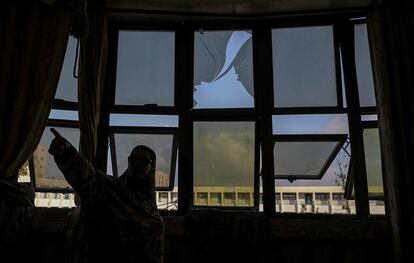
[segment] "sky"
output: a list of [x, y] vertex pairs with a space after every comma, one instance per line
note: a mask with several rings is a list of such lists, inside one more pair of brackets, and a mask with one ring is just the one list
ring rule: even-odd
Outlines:
[[[194, 94], [195, 108], [254, 108], [254, 99], [250, 92], [253, 87], [247, 87], [250, 79], [253, 84], [251, 40], [251, 31], [222, 31], [214, 32], [195, 33], [195, 68], [194, 72], [196, 81]], [[315, 28], [309, 27], [292, 30], [273, 30], [273, 39], [274, 53], [281, 49], [280, 56], [273, 56], [275, 80], [275, 84], [285, 88], [276, 91], [275, 104], [283, 106], [296, 106], [295, 103], [315, 105], [332, 103], [332, 97], [336, 98], [336, 82], [333, 67], [333, 49], [317, 46], [318, 41], [329, 42], [332, 37], [331, 28], [323, 27]], [[137, 32], [121, 31], [119, 40], [116, 102], [128, 104], [156, 104], [164, 106], [172, 106], [173, 100], [174, 66], [174, 34], [167, 32]], [[323, 115], [282, 115], [273, 117], [273, 134], [348, 134], [347, 116], [342, 114], [327, 114]], [[72, 74], [75, 57], [76, 40], [70, 37], [56, 97], [77, 102], [77, 86]], [[111, 114], [110, 125], [123, 126], [141, 126], [178, 127], [178, 116], [144, 115]], [[228, 154], [229, 145], [234, 143], [234, 138], [244, 138], [238, 127], [233, 129], [231, 125], [216, 132], [217, 136], [206, 141], [206, 136], [194, 139], [217, 146], [217, 152]], [[292, 184], [284, 180], [276, 180], [276, 185], [336, 185], [334, 173], [336, 164], [335, 160], [321, 181], [296, 181]], [[369, 51], [366, 45], [358, 43], [357, 56], [363, 58], [356, 64], [361, 76], [373, 73], [365, 69], [369, 60]], [[366, 105], [370, 105], [373, 87], [368, 78], [363, 77], [359, 82], [367, 88], [360, 92]], [[77, 112], [52, 110], [50, 118], [78, 120]], [[358, 27], [356, 31], [357, 40], [366, 38], [366, 29]], [[227, 144], [218, 138], [231, 138]], [[344, 158], [345, 153], [341, 151], [339, 158]], [[224, 161], [233, 162], [224, 155]], [[207, 166], [211, 163], [200, 163], [200, 166]], [[325, 94], [316, 98], [314, 94]], [[302, 58], [306, 63], [299, 62]]]

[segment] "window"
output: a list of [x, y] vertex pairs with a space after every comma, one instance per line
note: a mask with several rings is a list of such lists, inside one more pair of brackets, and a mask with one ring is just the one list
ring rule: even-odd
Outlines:
[[74, 37], [69, 37], [66, 51], [57, 89], [52, 107], [47, 124], [40, 141], [29, 162], [31, 181], [37, 194], [35, 196], [35, 205], [43, 207], [74, 207], [74, 196], [72, 189], [57, 166], [53, 158], [48, 152], [49, 147], [54, 135], [50, 132], [50, 128], [54, 128], [72, 144], [77, 150], [79, 147], [80, 133], [78, 119], [78, 107], [77, 80], [73, 75], [75, 65], [76, 47], [77, 41]]
[[[194, 122], [194, 191], [201, 187], [214, 189], [220, 187], [224, 192], [242, 190], [253, 192], [254, 182], [255, 127], [253, 122]], [[252, 206], [251, 202], [243, 200], [247, 197], [239, 193], [237, 197], [240, 202], [236, 204]]]
[[378, 128], [365, 128], [363, 134], [364, 139], [365, 161], [367, 172], [368, 190], [368, 194], [370, 201], [370, 210], [371, 214], [385, 214], [384, 199], [384, 193], [382, 177], [380, 145]]
[[70, 36], [68, 42], [63, 64], [55, 96], [56, 101], [67, 102], [78, 102], [77, 83], [77, 79], [73, 75], [75, 63], [76, 55], [76, 49], [77, 41], [74, 37]]
[[227, 205], [234, 206], [236, 203], [235, 193], [230, 192], [226, 192], [222, 195], [224, 195], [223, 205]]
[[40, 142], [33, 155], [33, 161], [34, 165], [36, 189], [63, 190], [67, 190], [71, 188], [65, 179], [62, 173], [57, 166], [53, 158], [48, 151], [49, 146], [54, 137], [50, 130], [51, 127], [55, 128], [58, 132], [70, 142], [78, 149], [79, 141], [79, 130], [75, 124], [67, 121], [49, 121], [49, 123], [45, 130]]
[[221, 205], [222, 203], [222, 195], [221, 193], [213, 192], [211, 193], [210, 194], [210, 203], [213, 205]]
[[337, 95], [335, 57], [333, 31], [333, 27], [329, 25], [327, 26], [285, 28], [272, 29], [273, 72], [274, 85], [274, 103], [276, 107], [304, 107], [327, 106], [337, 106]]
[[[253, 31], [247, 22], [241, 26], [230, 23], [190, 22], [184, 27], [174, 24], [160, 27], [156, 22], [149, 25], [114, 28], [112, 43], [118, 49], [110, 54], [109, 61], [117, 61], [110, 68], [112, 74], [108, 74], [107, 115], [109, 122], [108, 132], [110, 151], [107, 157], [107, 170], [119, 177], [126, 168], [126, 158], [136, 144], [147, 144], [157, 153], [157, 204], [160, 209], [189, 209], [190, 205], [253, 210], [270, 209], [269, 213], [321, 213], [354, 215], [358, 212], [364, 214], [381, 214], [376, 206], [383, 201], [380, 185], [379, 141], [374, 128], [365, 124], [377, 121], [366, 26], [363, 19], [343, 21], [338, 25], [336, 20], [321, 19], [319, 24], [305, 18], [299, 21], [290, 20], [282, 25], [277, 21], [269, 21], [270, 28], [257, 25]], [[366, 175], [369, 193], [363, 193], [364, 179]], [[355, 86], [351, 80], [357, 76]], [[363, 211], [371, 204], [370, 211]]]
[[[276, 28], [272, 29], [272, 38], [274, 105], [272, 122], [273, 132], [275, 189], [277, 193], [291, 191], [299, 193], [299, 206], [295, 207], [275, 208], [279, 212], [302, 212], [355, 214], [358, 206], [365, 206], [368, 202], [362, 193], [355, 194], [354, 176], [368, 177], [369, 200], [383, 200], [381, 187], [382, 180], [379, 145], [378, 134], [372, 129], [367, 129], [366, 124], [371, 121], [375, 126], [377, 120], [376, 115], [374, 90], [366, 25], [360, 22], [350, 21], [348, 25], [329, 24], [317, 26]], [[357, 89], [358, 96], [354, 96], [355, 92], [345, 79], [353, 77], [349, 74], [356, 74], [358, 82]], [[371, 202], [370, 209], [372, 214], [383, 214], [384, 208], [379, 206], [377, 202]], [[365, 156], [366, 164], [352, 157], [352, 153]], [[356, 40], [352, 43], [342, 42], [347, 38], [352, 39]], [[330, 194], [334, 202], [328, 203]], [[364, 187], [358, 185], [358, 192]], [[344, 27], [353, 28], [347, 31]], [[349, 109], [357, 109], [359, 113]], [[347, 37], [351, 33], [355, 35]]]
[[274, 150], [275, 179], [287, 179], [290, 181], [312, 179], [320, 179], [328, 168], [341, 149], [347, 139], [346, 135], [321, 136], [315, 135], [300, 136], [288, 135], [285, 136], [279, 135], [274, 136], [275, 143]]
[[207, 205], [209, 204], [208, 199], [208, 193], [206, 192], [200, 192], [196, 193], [196, 200], [195, 204], [200, 205]]
[[354, 26], [355, 36], [355, 57], [358, 86], [360, 105], [363, 107], [375, 106], [376, 104], [375, 99], [373, 77], [371, 63], [370, 52], [369, 48], [367, 27], [366, 24], [358, 24]]
[[[114, 176], [117, 177], [121, 176], [127, 169], [128, 165], [128, 157], [136, 145], [145, 145], [153, 149], [156, 154], [156, 159], [155, 184], [157, 190], [164, 189], [172, 190], [174, 181], [176, 164], [177, 149], [177, 145], [175, 137], [175, 130], [170, 130], [171, 134], [157, 134], [157, 130], [141, 130], [137, 129], [136, 131], [130, 130], [126, 134], [121, 130], [114, 128], [110, 138], [111, 152], [114, 157], [112, 160], [112, 171]], [[167, 130], [159, 130], [163, 132]]]
[[[295, 191], [299, 193], [298, 206], [286, 208], [280, 212], [299, 213], [330, 213], [353, 214], [357, 211], [350, 197], [347, 208], [330, 206], [327, 202], [313, 203], [313, 194], [321, 191], [331, 193], [345, 193], [348, 176], [350, 145], [348, 119], [347, 114], [305, 114], [299, 115], [292, 114], [288, 115], [273, 115], [274, 152], [275, 192]], [[300, 192], [304, 190], [309, 193]]]
[[296, 193], [283, 193], [282, 196], [282, 202], [283, 208], [278, 208], [281, 210], [278, 212], [292, 212], [296, 209], [297, 199]]
[[174, 106], [174, 90], [175, 36], [175, 32], [145, 31], [119, 31], [116, 82], [115, 105], [143, 105]]
[[[191, 121], [193, 129], [193, 192], [207, 191], [210, 196], [210, 202], [206, 205], [217, 206], [254, 207], [254, 187], [258, 177], [258, 173], [255, 164], [257, 150], [256, 129], [256, 118], [254, 114], [255, 102], [253, 69], [252, 30], [229, 30], [215, 31], [206, 29], [194, 32], [193, 75], [193, 100]], [[217, 202], [218, 196], [222, 196], [222, 201]]]
[[157, 205], [160, 210], [178, 210], [178, 136], [177, 138], [179, 122], [176, 103], [176, 34], [174, 30], [129, 28], [116, 28], [112, 42], [116, 42], [117, 49], [116, 56], [116, 66], [112, 67], [113, 74], [110, 79], [109, 91], [106, 100], [110, 101], [109, 122], [109, 150], [107, 156], [107, 172], [117, 177], [121, 176], [127, 168], [127, 159], [133, 148], [138, 145], [145, 145], [151, 148], [156, 154], [155, 186], [157, 194]]
[[315, 196], [315, 200], [322, 201], [328, 201], [329, 199], [329, 193], [316, 193]]

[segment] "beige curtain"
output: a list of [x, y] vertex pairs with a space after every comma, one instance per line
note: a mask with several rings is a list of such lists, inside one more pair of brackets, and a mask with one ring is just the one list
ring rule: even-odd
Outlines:
[[391, 232], [390, 246], [394, 247], [395, 257], [393, 262], [413, 262], [412, 245], [414, 241], [414, 169], [412, 156], [414, 156], [414, 15], [414, 2], [410, 0], [385, 0], [383, 1], [375, 1], [371, 7], [368, 17], [369, 36], [372, 49], [372, 57], [379, 117], [379, 124], [381, 140], [384, 186], [387, 203], [387, 216]]
[[50, 111], [57, 85], [63, 61], [69, 33], [69, 15], [61, 8], [49, 6], [38, 0], [32, 1], [7, 1], [2, 4], [0, 19], [0, 34], [1, 38], [0, 45], [0, 138], [0, 179], [14, 179], [19, 169], [34, 151], [41, 138]]
[[46, 124], [53, 100], [62, 66], [69, 33], [69, 15], [60, 7], [47, 5], [39, 0], [25, 1], [24, 0], [4, 1], [0, 10], [0, 155], [0, 249], [2, 262], [25, 262], [30, 261], [30, 243], [28, 237], [31, 221], [34, 196], [33, 189], [22, 184], [17, 184], [18, 170], [31, 155], [39, 142]]

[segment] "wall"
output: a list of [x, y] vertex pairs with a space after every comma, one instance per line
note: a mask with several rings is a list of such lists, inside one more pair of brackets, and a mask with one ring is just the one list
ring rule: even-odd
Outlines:
[[[344, 221], [342, 217], [313, 216], [308, 218], [279, 218], [269, 219], [256, 213], [223, 211], [209, 209], [191, 211], [186, 217], [174, 216], [168, 216], [164, 217], [166, 227], [165, 262], [290, 262], [365, 262], [393, 262], [388, 260], [390, 253], [386, 239], [387, 235], [386, 224], [383, 220], [374, 219], [363, 221], [355, 218]], [[31, 251], [33, 262], [64, 262], [63, 258], [68, 224], [69, 209], [45, 208], [35, 208], [33, 212], [32, 229], [30, 233]]]

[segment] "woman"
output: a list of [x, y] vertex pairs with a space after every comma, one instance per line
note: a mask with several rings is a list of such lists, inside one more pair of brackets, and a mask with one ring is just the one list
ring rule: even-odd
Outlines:
[[163, 222], [156, 205], [155, 196], [155, 178], [156, 156], [153, 150], [146, 146], [140, 145], [134, 148], [128, 158], [128, 168], [119, 179], [105, 174], [95, 169], [89, 162], [82, 158], [73, 146], [54, 129], [50, 129], [55, 136], [48, 151], [54, 156], [55, 161], [69, 183], [79, 195], [82, 201], [82, 219], [84, 226], [85, 242], [87, 246], [88, 262], [144, 262], [153, 263], [163, 262], [163, 250], [164, 228]]

